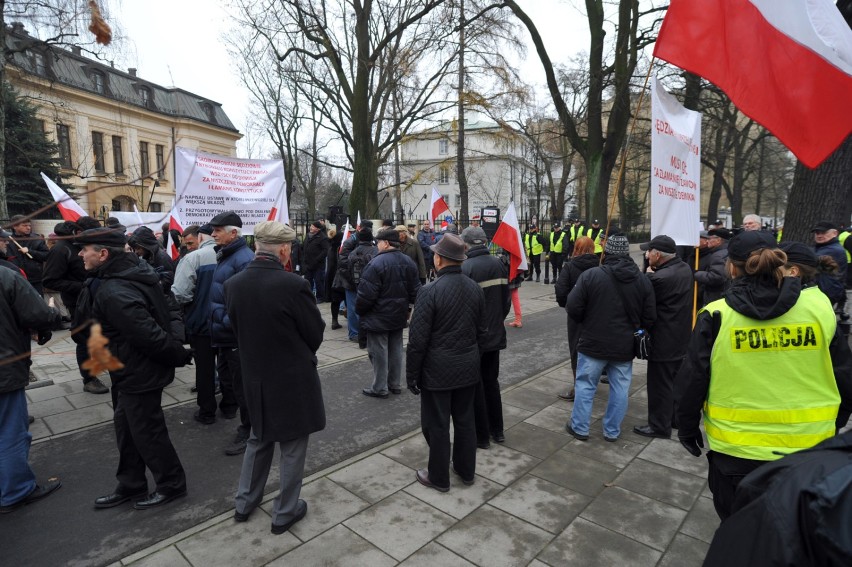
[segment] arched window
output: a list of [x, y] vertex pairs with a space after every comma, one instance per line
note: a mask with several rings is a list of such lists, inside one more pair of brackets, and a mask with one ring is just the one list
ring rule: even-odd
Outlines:
[[120, 195], [112, 199], [112, 210], [117, 212], [126, 211], [132, 211], [135, 203], [136, 205], [136, 200], [128, 196], [124, 195]]

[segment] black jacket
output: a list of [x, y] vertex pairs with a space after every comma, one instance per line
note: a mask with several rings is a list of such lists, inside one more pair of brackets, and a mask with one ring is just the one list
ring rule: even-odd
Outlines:
[[[653, 290], [650, 281], [641, 273], [633, 260], [627, 256], [606, 256], [604, 265], [584, 271], [576, 285], [567, 297], [566, 309], [570, 317], [583, 325], [578, 343], [578, 352], [593, 358], [614, 361], [629, 361], [633, 359], [633, 335], [637, 328], [634, 319], [643, 328], [650, 328], [656, 320], [656, 310]], [[627, 305], [623, 305], [614, 285], [612, 274], [621, 287]]]
[[406, 369], [407, 385], [429, 390], [450, 390], [475, 385], [480, 379], [480, 365], [481, 347], [486, 341], [487, 333], [484, 292], [473, 280], [463, 275], [461, 266], [448, 266], [438, 272], [438, 278], [422, 288], [417, 298], [410, 325], [406, 357]]
[[135, 230], [128, 242], [132, 248], [139, 247], [145, 251], [143, 258], [156, 272], [166, 294], [168, 294], [173, 283], [176, 269], [175, 264], [170, 255], [162, 248], [160, 240], [156, 238], [155, 234], [146, 226], [141, 226]]
[[656, 309], [656, 320], [650, 330], [653, 346], [649, 360], [659, 362], [667, 362], [681, 360], [685, 355], [688, 343], [685, 339], [691, 333], [693, 297], [693, 272], [685, 262], [675, 257], [646, 275], [653, 285]]
[[462, 265], [462, 272], [480, 285], [484, 293], [485, 299], [485, 323], [487, 331], [484, 341], [480, 346], [481, 352], [489, 352], [505, 349], [507, 344], [506, 337], [505, 320], [511, 307], [511, 294], [508, 284], [508, 268], [504, 262], [497, 257], [490, 254], [488, 248], [483, 245], [470, 247], [467, 253], [467, 258]]
[[380, 252], [368, 263], [362, 274], [358, 288], [355, 308], [359, 318], [359, 331], [374, 332], [388, 332], [402, 329], [407, 321], [409, 305], [415, 302], [420, 285], [417, 267], [413, 261], [398, 249], [394, 248]]
[[555, 288], [556, 299], [559, 306], [564, 308], [569, 294], [576, 284], [581, 274], [588, 269], [599, 266], [599, 260], [598, 256], [592, 253], [587, 253], [570, 259], [564, 262], [557, 281]]
[[323, 268], [325, 260], [330, 248], [330, 242], [325, 232], [321, 230], [314, 234], [309, 234], [306, 238], [302, 246], [302, 272], [319, 270]]
[[8, 246], [8, 251], [13, 253], [14, 258], [13, 262], [24, 270], [28, 281], [32, 284], [38, 284], [42, 282], [43, 278], [43, 265], [47, 258], [49, 251], [43, 236], [39, 234], [23, 235], [19, 235], [15, 233], [13, 236], [18, 243], [23, 247], [28, 248], [28, 253], [31, 258], [24, 254], [12, 242]]
[[224, 284], [230, 277], [244, 270], [247, 265], [254, 259], [254, 254], [248, 247], [244, 238], [240, 237], [222, 247], [216, 246], [217, 263], [214, 273], [210, 291], [211, 308], [210, 310], [211, 324], [210, 328], [213, 347], [237, 347], [237, 341], [230, 324], [230, 320], [225, 307]]
[[716, 531], [704, 563], [707, 567], [788, 567], [811, 566], [838, 567], [852, 565], [852, 541], [848, 523], [852, 513], [852, 431], [823, 441], [816, 446], [764, 464], [746, 476], [738, 486], [731, 515]]
[[12, 362], [8, 359], [31, 352], [31, 339], [30, 332], [34, 330], [49, 330], [59, 323], [60, 316], [58, 311], [47, 306], [44, 300], [19, 272], [0, 267], [0, 314], [4, 323], [0, 326], [0, 360], [5, 361], [0, 367], [0, 395], [25, 388], [29, 382], [28, 372], [30, 363], [29, 356]]
[[124, 368], [110, 372], [114, 388], [124, 393], [140, 393], [161, 389], [173, 381], [175, 367], [189, 363], [189, 351], [182, 346], [183, 331], [180, 313], [177, 309], [169, 310], [158, 276], [150, 266], [131, 253], [121, 253], [101, 266], [86, 283], [87, 298], [81, 294], [81, 299], [91, 298], [92, 317], [102, 325], [104, 336], [109, 339], [108, 349], [124, 364]]
[[239, 345], [244, 389], [253, 431], [262, 441], [288, 441], [324, 429], [326, 421], [322, 392], [318, 374], [316, 353], [323, 340], [324, 324], [307, 281], [294, 274], [286, 272], [280, 262], [261, 254], [241, 272], [225, 282], [226, 308]]
[[[729, 242], [723, 241], [719, 246], [713, 249], [706, 259], [700, 259], [700, 266], [699, 271], [695, 272], [694, 279], [699, 283], [699, 298], [701, 305], [705, 305], [722, 297], [730, 281], [725, 267], [728, 254], [727, 246]], [[701, 268], [702, 264], [706, 267]]]
[[45, 263], [43, 275], [43, 285], [48, 289], [59, 292], [64, 305], [73, 313], [80, 292], [87, 277], [82, 258], [78, 257], [79, 249], [72, 244], [73, 230], [65, 223], [60, 223], [55, 230], [57, 235], [61, 237], [50, 250]]
[[[710, 386], [710, 359], [716, 336], [712, 314], [705, 311], [699, 313], [688, 347], [687, 354], [675, 380], [677, 407], [677, 419], [680, 437], [698, 436], [701, 413]], [[801, 282], [798, 278], [786, 277], [780, 289], [770, 285], [759, 285], [751, 277], [743, 277], [733, 281], [725, 297], [726, 304], [745, 316], [760, 320], [773, 319], [789, 311], [798, 299], [801, 291]], [[829, 351], [841, 400], [837, 421], [838, 428], [844, 426], [852, 411], [852, 355], [847, 342], [838, 327], [829, 345]], [[767, 375], [767, 384], [771, 385], [772, 377]]]

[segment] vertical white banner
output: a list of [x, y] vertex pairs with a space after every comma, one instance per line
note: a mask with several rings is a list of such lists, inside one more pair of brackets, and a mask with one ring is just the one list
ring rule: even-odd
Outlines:
[[257, 160], [226, 157], [178, 147], [176, 151], [176, 212], [185, 225], [206, 223], [222, 211], [234, 211], [243, 221], [243, 234], [251, 235], [255, 225], [268, 219], [272, 212], [279, 220], [284, 217], [288, 220], [283, 160]]
[[685, 109], [653, 76], [652, 81], [652, 98], [651, 207], [651, 236], [666, 235], [674, 239], [678, 245], [698, 246], [699, 242], [700, 194], [701, 113]]

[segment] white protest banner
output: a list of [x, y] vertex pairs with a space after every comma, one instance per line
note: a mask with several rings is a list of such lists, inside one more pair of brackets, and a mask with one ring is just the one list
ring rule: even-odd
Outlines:
[[652, 92], [651, 213], [651, 236], [664, 235], [670, 236], [679, 245], [697, 246], [699, 242], [700, 196], [701, 114], [684, 108], [675, 97], [668, 93], [654, 76], [652, 80]]
[[[223, 211], [233, 211], [241, 218], [243, 225], [243, 234], [251, 235], [256, 224], [267, 220], [272, 209], [280, 204], [287, 209], [283, 160], [259, 160], [235, 158], [206, 153], [186, 148], [176, 147], [176, 211], [185, 226], [193, 224], [203, 225]], [[283, 191], [285, 196], [282, 204], [280, 200]]]
[[150, 212], [128, 211], [124, 212], [116, 211], [110, 211], [109, 216], [116, 218], [127, 229], [127, 233], [131, 233], [137, 228], [144, 225], [151, 229], [154, 233], [158, 234], [162, 232], [162, 224], [169, 221], [167, 213], [159, 212]]

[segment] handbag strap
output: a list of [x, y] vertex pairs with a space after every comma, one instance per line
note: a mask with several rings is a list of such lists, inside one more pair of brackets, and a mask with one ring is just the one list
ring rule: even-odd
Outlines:
[[638, 320], [634, 319], [632, 311], [627, 311], [627, 302], [624, 295], [620, 284], [611, 271], [604, 269], [604, 270], [610, 277], [622, 304], [623, 309], [626, 311], [636, 329], [640, 329], [640, 323]]

